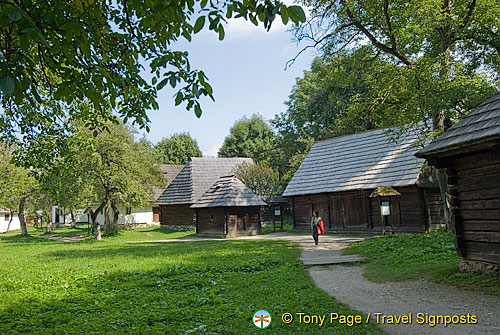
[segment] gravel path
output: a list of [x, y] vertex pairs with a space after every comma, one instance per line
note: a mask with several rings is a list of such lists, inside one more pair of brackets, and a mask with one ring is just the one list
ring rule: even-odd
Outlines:
[[[363, 277], [364, 267], [329, 266], [327, 267], [313, 267], [308, 270], [317, 286], [338, 300], [358, 310], [372, 314], [373, 323], [377, 321], [372, 313], [380, 313], [398, 316], [412, 314], [412, 324], [379, 324], [381, 328], [392, 334], [500, 334], [500, 298], [479, 293], [460, 290], [449, 286], [419, 281], [409, 281], [381, 283], [370, 282]], [[446, 326], [439, 324], [432, 327], [427, 323], [419, 324], [417, 318], [417, 313], [432, 315], [475, 315], [477, 319], [477, 324], [450, 324]]]

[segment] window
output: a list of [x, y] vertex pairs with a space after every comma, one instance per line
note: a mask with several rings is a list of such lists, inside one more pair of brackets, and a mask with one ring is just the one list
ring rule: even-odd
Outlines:
[[214, 214], [210, 214], [210, 221], [214, 221]]
[[10, 219], [10, 214], [5, 214], [4, 220], [7, 221], [11, 220]]

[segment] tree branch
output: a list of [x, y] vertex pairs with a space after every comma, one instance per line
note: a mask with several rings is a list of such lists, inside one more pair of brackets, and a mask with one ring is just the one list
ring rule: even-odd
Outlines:
[[468, 6], [468, 10], [466, 15], [464, 18], [463, 25], [462, 23], [462, 28], [465, 28], [468, 24], [475, 8], [476, 4], [476, 0], [472, 0], [469, 4]]
[[348, 8], [345, 0], [340, 0], [344, 7], [348, 16], [351, 20], [354, 25], [368, 38], [374, 46], [389, 54], [393, 55], [406, 65], [415, 66], [416, 64], [412, 59], [401, 53], [396, 49], [388, 46], [378, 41], [375, 37], [360, 21], [356, 20], [352, 11]]
[[392, 47], [395, 51], [397, 49], [395, 37], [393, 31], [391, 22], [389, 14], [388, 15], [389, 0], [384, 0], [384, 14], [386, 21], [388, 29], [390, 39]]

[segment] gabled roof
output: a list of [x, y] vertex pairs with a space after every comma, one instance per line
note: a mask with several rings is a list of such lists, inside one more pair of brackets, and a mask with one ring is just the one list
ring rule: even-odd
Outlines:
[[339, 192], [352, 190], [373, 189], [379, 186], [406, 186], [415, 184], [420, 173], [424, 160], [414, 157], [415, 143], [419, 140], [414, 132], [400, 137], [397, 141], [392, 141], [389, 135], [384, 134], [387, 129], [380, 129], [316, 142], [310, 151], [288, 185], [282, 196], [290, 196], [331, 192]]
[[500, 93], [497, 93], [491, 98], [487, 100], [447, 130], [441, 135], [421, 150], [416, 153], [416, 157], [424, 157], [431, 156], [438, 153], [454, 150], [467, 145], [471, 145], [491, 140], [500, 138]]
[[222, 176], [226, 176], [232, 174], [238, 165], [244, 162], [252, 164], [253, 160], [250, 158], [228, 158], [206, 157], [192, 157], [188, 164], [184, 167], [173, 181], [156, 201], [157, 205], [192, 204], [197, 200]]
[[162, 171], [164, 176], [167, 181], [167, 183], [165, 187], [153, 187], [153, 197], [155, 201], [160, 197], [163, 192], [172, 182], [182, 169], [185, 165], [167, 164], [161, 164], [160, 167], [161, 171]]
[[237, 178], [233, 175], [220, 177], [218, 181], [203, 194], [191, 207], [192, 208], [225, 207], [233, 207], [262, 206], [267, 205], [264, 201], [256, 195], [245, 185]]

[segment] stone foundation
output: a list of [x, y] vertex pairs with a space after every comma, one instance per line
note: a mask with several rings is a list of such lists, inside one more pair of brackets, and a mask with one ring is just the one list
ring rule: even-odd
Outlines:
[[166, 225], [162, 224], [161, 227], [162, 229], [176, 231], [188, 231], [195, 230], [197, 226], [193, 225]]
[[160, 226], [160, 223], [126, 223], [122, 224], [118, 224], [118, 227], [121, 228], [144, 228], [149, 227]]
[[460, 264], [459, 265], [459, 271], [462, 272], [471, 272], [479, 274], [483, 274], [494, 275], [499, 276], [499, 265], [497, 264], [487, 263], [478, 261], [466, 260], [461, 260]]

